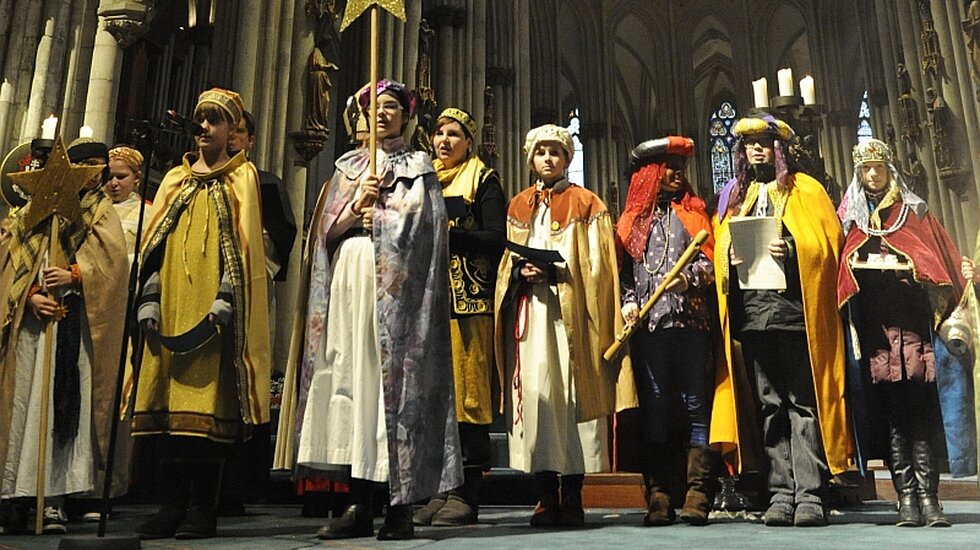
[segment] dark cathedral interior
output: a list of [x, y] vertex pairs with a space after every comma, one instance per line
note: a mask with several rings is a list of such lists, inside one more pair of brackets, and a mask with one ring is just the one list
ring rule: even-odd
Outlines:
[[[263, 186], [257, 211], [277, 213], [291, 229], [272, 233], [266, 226], [264, 238], [283, 238], [287, 241], [274, 278], [261, 275], [270, 306], [261, 330], [269, 338], [262, 384], [246, 383], [242, 374], [229, 385], [268, 393], [258, 400], [268, 409], [242, 431], [231, 436], [238, 446], [229, 456], [240, 479], [227, 481], [231, 467], [222, 462], [227, 482], [222, 487], [235, 493], [230, 506], [253, 516], [266, 514], [252, 533], [243, 519], [228, 529], [220, 512], [217, 519], [218, 547], [238, 547], [267, 540], [288, 541], [289, 529], [276, 527], [276, 514], [302, 517], [293, 527], [310, 532], [290, 541], [309, 543], [326, 517], [340, 517], [354, 500], [353, 480], [307, 474], [295, 461], [301, 442], [299, 426], [310, 378], [292, 369], [310, 331], [299, 337], [314, 311], [313, 302], [318, 233], [328, 234], [322, 219], [330, 219], [329, 188], [346, 157], [366, 143], [357, 126], [369, 113], [366, 101], [372, 56], [377, 55], [377, 77], [403, 84], [411, 98], [403, 105], [402, 136], [408, 149], [438, 158], [436, 137], [449, 107], [464, 111], [455, 120], [472, 147], [468, 154], [494, 173], [501, 191], [510, 241], [512, 225], [525, 232], [535, 219], [518, 223], [514, 199], [544, 180], [526, 147], [539, 145], [528, 132], [538, 127], [558, 127], [568, 139], [564, 175], [570, 185], [588, 190], [608, 212], [604, 214], [615, 232], [617, 281], [630, 257], [622, 248], [629, 240], [615, 223], [632, 211], [638, 171], [637, 145], [666, 136], [683, 136], [691, 139], [693, 148], [677, 154], [673, 142], [659, 155], [686, 157], [686, 190], [704, 201], [699, 206], [716, 247], [728, 204], [737, 212], [741, 200], [771, 200], [777, 221], [782, 214], [778, 194], [766, 199], [747, 199], [743, 188], [728, 196], [733, 181], [742, 186], [745, 169], [745, 130], [738, 125], [742, 119], [768, 120], [780, 153], [794, 170], [807, 175], [840, 218], [833, 217], [835, 231], [847, 231], [849, 190], [863, 181], [862, 161], [888, 163], [892, 182], [901, 182], [901, 199], [920, 217], [927, 211], [937, 231], [946, 278], [931, 278], [929, 267], [906, 267], [914, 284], [935, 284], [921, 298], [926, 318], [939, 300], [958, 299], [944, 311], [939, 310], [926, 332], [939, 336], [941, 321], [951, 318], [980, 329], [980, 313], [967, 306], [976, 299], [971, 281], [980, 221], [980, 0], [294, 0], [0, 0], [0, 153], [4, 157], [1, 213], [11, 221], [32, 198], [7, 175], [42, 168], [56, 137], [64, 142], [69, 157], [77, 137], [103, 143], [111, 161], [113, 149], [120, 145], [136, 151], [145, 169], [143, 203], [171, 201], [169, 178], [200, 145], [199, 137], [211, 127], [196, 115], [207, 90], [233, 91], [211, 103], [238, 110], [234, 123], [244, 125], [247, 117], [252, 118], [246, 162], [260, 174], [270, 174], [279, 180], [279, 189], [270, 200]], [[509, 466], [516, 451], [507, 447], [516, 423], [509, 408], [518, 379], [498, 348], [495, 364], [491, 342], [488, 395], [493, 395], [493, 411], [488, 415], [489, 458], [479, 487], [480, 527], [493, 526], [480, 535], [468, 528], [457, 531], [431, 531], [436, 523], [415, 524], [415, 539], [447, 547], [491, 545], [498, 534], [508, 546], [607, 546], [614, 544], [654, 544], [631, 532], [614, 531], [639, 522], [645, 508], [652, 514], [651, 485], [648, 479], [649, 442], [638, 435], [647, 424], [644, 397], [640, 392], [638, 406], [620, 407], [599, 419], [606, 432], [602, 441], [607, 462], [599, 472], [587, 471], [579, 487], [589, 529], [565, 532], [550, 541], [547, 532], [522, 530], [532, 506], [542, 507], [540, 480], [533, 472]], [[937, 444], [941, 476], [937, 489], [955, 528], [914, 540], [924, 545], [974, 544], [980, 522], [976, 440], [980, 400], [974, 388], [980, 381], [980, 363], [974, 350], [979, 333], [963, 352], [946, 340], [938, 351], [929, 383], [938, 381], [943, 408], [943, 371], [960, 368], [967, 387], [962, 390], [969, 425], [955, 425], [946, 419], [932, 439], [949, 441], [966, 432], [973, 447]], [[875, 525], [862, 543], [875, 544], [898, 539], [891, 523], [903, 490], [895, 478], [894, 458], [860, 456], [865, 448], [858, 444], [849, 450], [850, 467], [829, 477], [823, 499], [832, 530], [823, 531], [812, 545], [827, 548], [860, 543], [858, 526]], [[707, 547], [726, 547], [725, 527], [732, 527], [736, 545], [762, 544], [793, 547], [803, 544], [791, 534], [754, 543], [753, 523], [762, 523], [768, 500], [764, 452], [751, 459], [720, 445], [710, 533], [674, 533], [663, 539], [668, 546], [701, 544]], [[170, 470], [161, 469], [159, 457], [168, 453], [168, 439], [132, 437], [125, 426], [119, 438], [135, 440], [130, 453], [117, 467], [127, 471], [128, 490], [111, 496], [124, 527], [115, 527], [109, 515], [109, 530], [134, 530], [167, 491]], [[847, 315], [861, 304], [835, 269], [830, 287], [839, 337], [840, 356], [862, 366], [861, 345], [854, 341], [862, 323]], [[724, 367], [727, 355], [729, 373], [753, 367], [742, 364], [752, 348], [722, 342], [731, 329], [713, 290], [706, 294], [712, 337], [703, 341], [709, 358]], [[7, 471], [0, 487], [0, 546], [10, 543], [15, 548], [54, 548], [58, 542], [41, 542], [13, 529], [15, 514], [4, 509], [4, 503], [29, 495], [32, 510], [34, 494], [17, 489], [13, 455], [4, 450]], [[18, 299], [21, 313], [37, 290], [18, 279], [16, 268], [11, 283], [0, 273], [0, 293], [17, 288], [28, 297], [0, 296], [8, 304], [0, 333], [0, 340], [9, 338], [9, 325], [21, 322], [21, 314], [13, 313]], [[757, 380], [728, 374], [707, 370], [707, 381], [716, 400], [726, 390], [743, 398], [757, 388]], [[10, 432], [16, 393], [12, 388], [18, 374], [0, 364], [0, 400], [0, 438]], [[682, 443], [660, 452], [664, 468], [679, 478], [690, 472], [690, 447]], [[682, 411], [687, 393], [670, 402], [676, 413], [665, 421], [671, 442], [688, 436], [692, 427]], [[819, 266], [800, 255], [798, 267], [803, 283], [800, 316], [807, 315], [807, 332], [813, 334], [806, 286], [818, 277]], [[747, 429], [740, 418], [733, 430], [756, 446], [765, 446], [763, 421]], [[869, 222], [867, 211], [855, 222], [873, 238], [889, 236], [889, 229], [869, 227], [880, 224], [876, 202]], [[494, 263], [489, 270], [489, 307], [501, 306], [501, 278]], [[602, 339], [597, 317], [607, 311], [586, 307], [585, 339]], [[849, 392], [856, 386], [850, 372], [832, 380], [819, 378], [814, 369], [817, 392], [837, 383]], [[228, 282], [222, 273], [212, 285], [229, 295], [251, 286], [237, 279]], [[885, 144], [888, 154], [859, 160], [859, 151], [870, 142]], [[680, 510], [688, 485], [678, 483], [664, 490]], [[140, 225], [152, 251], [154, 231], [162, 231], [151, 218], [143, 218]], [[345, 18], [357, 6], [379, 14], [374, 30], [367, 14], [349, 21]], [[828, 240], [842, 266], [841, 247], [847, 251], [850, 241], [843, 235]], [[601, 276], [577, 290], [592, 300], [594, 288], [613, 280]], [[142, 260], [166, 264], [176, 244]], [[400, 324], [413, 328], [428, 313], [422, 306]], [[2, 341], [0, 358], [11, 361], [19, 344]], [[231, 200], [232, 219], [249, 208], [248, 201]], [[238, 241], [222, 241], [216, 250], [226, 250], [229, 242], [249, 250], [243, 231]], [[882, 259], [895, 252], [903, 254], [898, 245], [880, 245]], [[384, 491], [375, 488], [374, 512], [381, 513]], [[639, 274], [656, 275], [645, 259], [636, 264]], [[126, 302], [128, 276], [120, 279], [119, 301]], [[553, 353], [565, 362], [574, 345], [561, 343], [562, 351]], [[15, 261], [18, 251], [0, 250], [1, 262]], [[0, 226], [0, 249], [11, 232], [9, 224]], [[135, 338], [123, 354], [133, 354], [144, 342]], [[403, 239], [392, 245], [397, 249], [416, 245], [414, 239]], [[70, 523], [69, 534], [96, 532]], [[755, 215], [746, 208], [735, 216], [766, 215], [764, 203]], [[957, 461], [965, 448], [973, 469]], [[613, 533], [591, 528], [606, 522], [615, 527]], [[594, 256], [585, 260], [595, 275], [599, 261]], [[861, 432], [860, 420], [848, 420], [854, 427], [841, 430]], [[620, 305], [611, 306], [621, 332]], [[355, 197], [348, 210], [359, 215], [360, 204]], [[387, 357], [387, 334], [383, 331], [382, 356]], [[716, 266], [710, 288], [722, 279]], [[34, 525], [35, 511], [20, 519]], [[393, 399], [385, 386], [382, 406]], [[246, 335], [244, 314], [236, 327]], [[823, 431], [824, 447], [830, 447], [830, 433]], [[141, 330], [132, 318], [131, 338]], [[553, 238], [560, 233], [557, 220], [551, 228]], [[176, 217], [195, 208], [173, 209]], [[228, 257], [222, 255], [220, 270], [229, 265]], [[961, 274], [961, 257], [971, 268]], [[807, 358], [819, 356], [812, 343]], [[621, 288], [611, 289], [619, 305]], [[204, 232], [202, 251], [212, 237]], [[669, 241], [669, 221], [661, 234]], [[719, 253], [704, 262], [718, 264]], [[598, 363], [604, 349], [592, 353]], [[49, 143], [39, 156], [38, 143]], [[731, 257], [731, 270], [742, 260]], [[658, 525], [648, 514], [645, 525]], [[808, 224], [820, 217], [810, 211]], [[378, 101], [385, 99], [379, 81]], [[332, 254], [337, 244], [322, 247]], [[71, 265], [76, 252], [63, 259]], [[925, 349], [931, 365], [933, 348]], [[511, 341], [499, 336], [495, 345]], [[791, 139], [780, 137], [783, 126]], [[499, 300], [494, 304], [494, 279]], [[454, 257], [450, 228], [450, 259]], [[24, 246], [36, 242], [24, 236]], [[494, 311], [484, 311], [491, 323]], [[796, 253], [791, 239], [788, 254]], [[460, 352], [453, 340], [452, 354]], [[854, 278], [856, 288], [865, 280]], [[553, 272], [549, 284], [557, 285]], [[14, 241], [23, 236], [14, 230]], [[929, 249], [933, 240], [920, 246]]]

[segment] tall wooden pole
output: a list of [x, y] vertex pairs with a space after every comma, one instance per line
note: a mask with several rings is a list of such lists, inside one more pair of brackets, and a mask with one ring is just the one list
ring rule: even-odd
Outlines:
[[[42, 367], [42, 375], [37, 464], [36, 485], [36, 501], [35, 534], [40, 536], [43, 532], [43, 517], [46, 482], [47, 447], [49, 432], [49, 398], [51, 379], [51, 366], [53, 351], [53, 342], [55, 335], [55, 319], [49, 319], [45, 327], [44, 357]], [[52, 216], [48, 254], [48, 266], [60, 265], [59, 216]]]
[[376, 157], [377, 147], [377, 110], [378, 106], [377, 97], [379, 44], [379, 29], [378, 6], [373, 4], [370, 8], [370, 22], [371, 26], [370, 33], [371, 42], [370, 53], [370, 88], [369, 95], [370, 99], [369, 120], [370, 137], [369, 142], [370, 164], [370, 175], [377, 176], [377, 161]]

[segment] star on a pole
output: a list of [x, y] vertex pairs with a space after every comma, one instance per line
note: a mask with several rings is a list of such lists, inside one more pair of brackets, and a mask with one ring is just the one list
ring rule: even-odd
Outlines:
[[407, 21], [404, 4], [404, 0], [348, 0], [340, 28], [341, 33], [355, 20], [359, 17], [373, 5], [377, 5], [384, 9], [403, 22]]
[[50, 216], [57, 215], [72, 223], [81, 222], [81, 210], [79, 194], [86, 184], [101, 172], [106, 165], [80, 166], [73, 166], [69, 160], [63, 139], [59, 136], [42, 170], [7, 174], [12, 178], [14, 183], [31, 195], [28, 211], [24, 219], [25, 229], [30, 231]]

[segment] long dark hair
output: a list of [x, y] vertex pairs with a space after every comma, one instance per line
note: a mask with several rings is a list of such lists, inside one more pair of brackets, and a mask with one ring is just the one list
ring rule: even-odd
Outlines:
[[[743, 138], [739, 138], [736, 144], [735, 164], [736, 182], [727, 205], [727, 210], [731, 211], [741, 206], [750, 183], [749, 178], [750, 171]], [[788, 144], [776, 138], [773, 143], [776, 180], [780, 186], [786, 187], [789, 175], [800, 171], [799, 167], [791, 155], [787, 154]], [[720, 217], [727, 213], [719, 212]]]

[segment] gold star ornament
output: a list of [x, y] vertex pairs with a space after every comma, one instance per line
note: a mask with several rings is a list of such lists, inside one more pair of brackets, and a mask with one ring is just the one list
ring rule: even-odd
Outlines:
[[340, 28], [341, 33], [355, 20], [359, 17], [373, 5], [377, 5], [384, 9], [403, 22], [407, 21], [404, 4], [404, 0], [348, 0]]
[[79, 194], [88, 182], [101, 173], [106, 165], [73, 166], [69, 160], [63, 139], [59, 136], [43, 168], [35, 171], [14, 173], [8, 174], [14, 183], [30, 194], [31, 198], [24, 221], [26, 231], [30, 231], [50, 216], [57, 215], [73, 223], [81, 223], [81, 210]]

